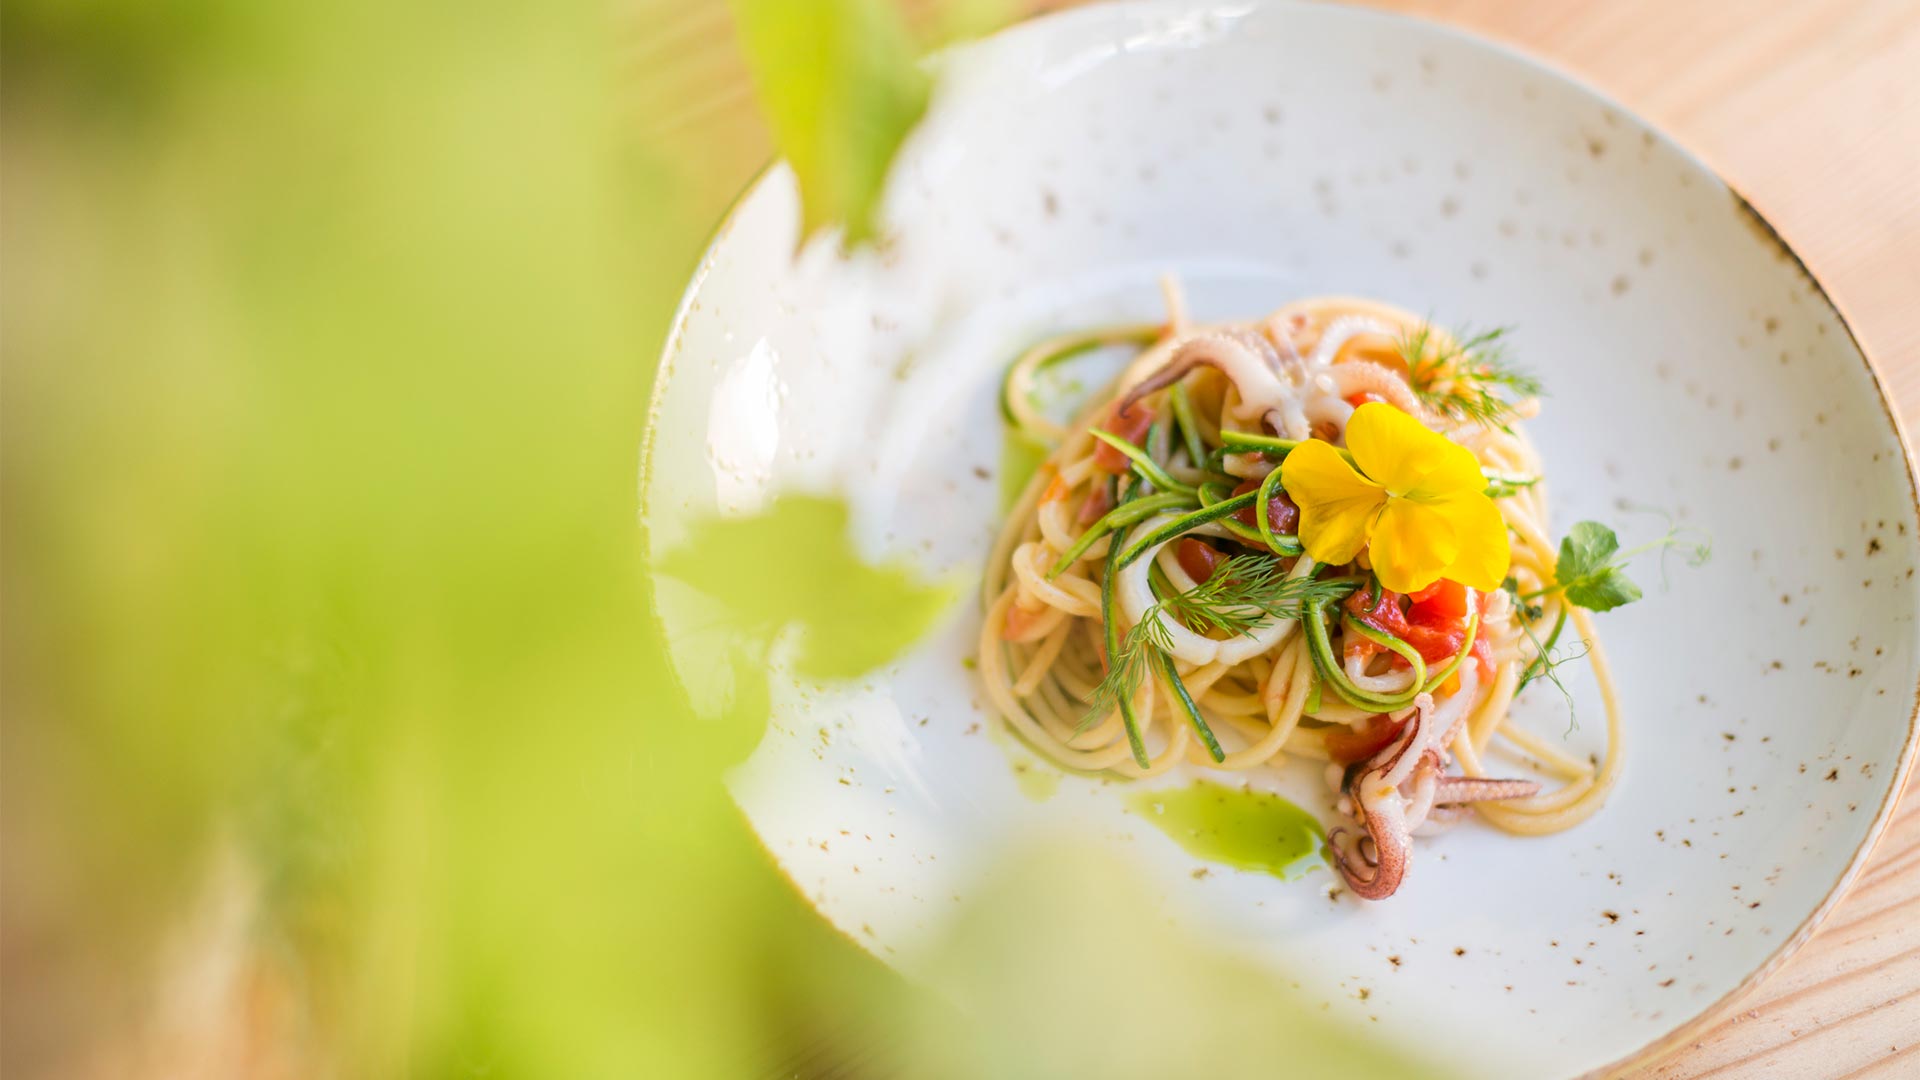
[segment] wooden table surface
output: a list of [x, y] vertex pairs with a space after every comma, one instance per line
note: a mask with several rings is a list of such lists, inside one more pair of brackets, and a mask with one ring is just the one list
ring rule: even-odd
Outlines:
[[[1702, 156], [1769, 218], [1833, 295], [1875, 361], [1910, 429], [1920, 431], [1920, 0], [1381, 0], [1375, 5], [1461, 26], [1525, 50], [1601, 88]], [[1920, 1076], [1920, 798], [1905, 799], [1862, 876], [1812, 940], [1720, 1022], [1641, 1075], [1658, 1080], [1763, 1077], [1823, 1080]], [[768, 155], [768, 142], [734, 49], [725, 5], [628, 0], [640, 6], [630, 58], [641, 83], [636, 120], [650, 139], [680, 155], [690, 172], [727, 179], [710, 191], [712, 221]], [[933, 6], [932, 0], [901, 0], [915, 18]], [[1068, 6], [1057, 1], [1021, 5], [1036, 10]]]

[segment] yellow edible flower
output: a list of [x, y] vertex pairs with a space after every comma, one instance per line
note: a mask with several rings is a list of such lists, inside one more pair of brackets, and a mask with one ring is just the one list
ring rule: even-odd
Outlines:
[[1372, 401], [1356, 409], [1345, 431], [1352, 464], [1330, 443], [1311, 439], [1295, 447], [1283, 461], [1281, 483], [1301, 511], [1300, 540], [1308, 556], [1323, 564], [1347, 564], [1366, 546], [1374, 572], [1385, 587], [1399, 593], [1416, 592], [1444, 577], [1487, 592], [1500, 586], [1511, 560], [1508, 533], [1500, 513], [1485, 492], [1486, 481], [1473, 454], [1393, 406]]

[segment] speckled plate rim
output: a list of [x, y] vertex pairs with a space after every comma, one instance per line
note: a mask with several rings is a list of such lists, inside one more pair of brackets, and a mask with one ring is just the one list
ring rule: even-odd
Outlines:
[[[1880, 406], [1900, 446], [1908, 482], [1912, 521], [1920, 530], [1920, 472], [1909, 433], [1889, 395], [1879, 366], [1860, 340], [1842, 307], [1786, 238], [1725, 174], [1699, 153], [1589, 81], [1510, 42], [1432, 19], [1355, 4], [1338, 6], [1358, 17], [1411, 23], [1429, 31], [1502, 56], [1568, 86], [1640, 123], [1667, 147], [1727, 188], [1740, 212], [1781, 257], [1793, 263], [1837, 321], [1865, 368]], [[1636, 1051], [1580, 1075], [1576, 1080], [1608, 1080], [1652, 1065], [1676, 1052], [1690, 1039], [1723, 1019], [1736, 1004], [1777, 970], [1808, 941], [1846, 895], [1873, 854], [1907, 786], [1920, 744], [1920, 686], [1917, 682], [1901, 752], [1864, 837], [1827, 894], [1774, 952], [1723, 996]], [[761, 187], [780, 160], [776, 156], [760, 166], [731, 201], [709, 239], [675, 311], [657, 365], [646, 414], [640, 457], [639, 525], [645, 537], [649, 518], [645, 479], [652, 467], [660, 412], [693, 305], [745, 203]], [[1041, 14], [1012, 25], [1000, 33], [1088, 17], [1088, 11], [1135, 6], [1130, 0], [1107, 0]], [[885, 958], [836, 926], [807, 899], [742, 811], [748, 832], [808, 909], [841, 937], [885, 962]], [[1313, 0], [1267, 0], [1270, 7], [1328, 7]], [[667, 627], [649, 590], [647, 607], [663, 637]], [[667, 665], [676, 689], [690, 701], [678, 671]]]
[[[1618, 1060], [1580, 1075], [1576, 1080], [1610, 1080], [1650, 1066], [1679, 1050], [1689, 1040], [1725, 1018], [1738, 1003], [1790, 959], [1808, 941], [1847, 894], [1870, 859], [1897, 808], [1912, 771], [1920, 743], [1920, 685], [1916, 684], [1905, 739], [1887, 788], [1863, 838], [1829, 892], [1772, 954], [1724, 995], [1666, 1034]], [[1876, 396], [1900, 446], [1906, 470], [1913, 521], [1920, 524], [1920, 485], [1913, 442], [1887, 391], [1881, 371], [1856, 334], [1847, 316], [1806, 262], [1753, 203], [1716, 168], [1638, 114], [1580, 80], [1509, 45], [1425, 20], [1413, 19], [1485, 43], [1548, 74], [1556, 76], [1635, 119], [1728, 188], [1741, 212], [1777, 249], [1781, 256], [1792, 261], [1833, 315], [1865, 366]]]

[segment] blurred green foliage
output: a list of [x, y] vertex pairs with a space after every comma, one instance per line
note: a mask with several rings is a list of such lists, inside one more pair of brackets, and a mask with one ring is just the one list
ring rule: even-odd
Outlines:
[[918, 66], [911, 39], [898, 10], [883, 0], [815, 0], [809, 4], [787, 0], [731, 0], [763, 110], [773, 125], [776, 141], [801, 180], [805, 235], [828, 223], [844, 224], [848, 241], [861, 242], [875, 236], [874, 214], [895, 152], [925, 112], [930, 92], [930, 77]]
[[[429, 5], [19, 0], [0, 10], [0, 355], [1, 588], [0, 811], [4, 811], [5, 1071], [50, 1075], [749, 1076], [836, 1039], [917, 1075], [969, 1062], [1004, 1076], [1025, 1060], [1081, 1071], [1057, 1042], [1074, 1034], [913, 994], [813, 918], [750, 839], [719, 782], [734, 749], [675, 693], [648, 610], [634, 471], [653, 360], [706, 223], [679, 211], [701, 179], [628, 132], [617, 47], [601, 4]], [[893, 150], [924, 106], [928, 87], [892, 14], [853, 0], [816, 6], [740, 0], [745, 44], [784, 146], [808, 177], [814, 220], [845, 218], [859, 236]], [[762, 521], [715, 523], [666, 568], [713, 596], [751, 641], [802, 625], [801, 669], [830, 679], [885, 661], [943, 608], [948, 590], [848, 560], [844, 510], [828, 500], [784, 500]], [[1046, 951], [1057, 903], [1002, 925], [1011, 898], [979, 915], [951, 978], [963, 1004], [1051, 956], [1059, 994], [1116, 982], [1079, 937]], [[1214, 982], [1211, 956], [1152, 918], [1130, 932], [1159, 967], [1185, 971], [1187, 997], [1158, 1004], [1170, 1046], [1192, 1041], [1178, 1011], [1265, 993], [1251, 972]], [[228, 864], [250, 882], [241, 920], [188, 950], [232, 962], [231, 994], [181, 995], [164, 945], [195, 920]], [[156, 1065], [151, 1016], [199, 1008], [171, 1054]], [[779, 566], [856, 585], [845, 593], [770, 590]], [[1101, 891], [1130, 922], [1126, 881]], [[1163, 1046], [1134, 1060], [1157, 1070], [1172, 1060]], [[847, 633], [880, 608], [896, 621]], [[1022, 892], [1052, 895], [1036, 870]]]
[[[794, 674], [808, 679], [845, 680], [879, 667], [925, 633], [959, 593], [957, 587], [925, 586], [909, 567], [872, 566], [861, 560], [846, 542], [835, 544], [824, 541], [851, 536], [849, 514], [844, 501], [816, 496], [787, 495], [752, 517], [708, 522], [689, 543], [663, 558], [658, 569], [697, 588], [707, 601], [709, 616], [750, 635], [758, 664], [775, 635], [789, 627], [799, 627], [800, 638], [793, 657]], [[793, 536], [821, 541], [794, 546]]]
[[742, 1008], [738, 990], [766, 955], [828, 942], [787, 911], [788, 894], [737, 824], [696, 723], [681, 721], [648, 619], [635, 520], [635, 453], [656, 345], [704, 227], [675, 217], [670, 166], [624, 135], [608, 27], [599, 6], [202, 5], [174, 21], [139, 3], [9, 7], [4, 173], [7, 926], [45, 966], [48, 1024], [8, 1029], [9, 1062], [50, 1063], [88, 1047], [144, 953], [196, 895], [211, 849], [237, 843], [265, 877], [269, 905], [249, 932], [286, 963], [333, 1063], [351, 1074], [713, 1075], [772, 1050], [741, 1037], [771, 1003]]
[[954, 605], [959, 583], [926, 584], [906, 565], [870, 566], [855, 553], [848, 507], [837, 498], [788, 494], [752, 516], [705, 521], [685, 544], [663, 556], [656, 569], [664, 577], [692, 588], [693, 596], [656, 593], [658, 616], [670, 632], [685, 636], [680, 649], [704, 653], [709, 664], [697, 677], [716, 685], [695, 687], [690, 672], [678, 672], [696, 711], [702, 711], [714, 762], [743, 759], [763, 736], [772, 702], [767, 679], [778, 641], [791, 634], [793, 648], [782, 657], [795, 677], [816, 682], [848, 680], [883, 665], [921, 637]]
[[1391, 1035], [1371, 1038], [1330, 1020], [1323, 1006], [1208, 935], [1173, 925], [1149, 883], [1103, 855], [1048, 843], [1010, 851], [976, 902], [958, 918], [932, 956], [933, 982], [957, 1004], [970, 1026], [930, 1019], [924, 1061], [940, 1063], [924, 1074], [944, 1078], [994, 1077], [1000, 1080], [1041, 1080], [1053, 1077], [1147, 1078], [1169, 1077], [1405, 1080], [1450, 1075], [1399, 1050]]

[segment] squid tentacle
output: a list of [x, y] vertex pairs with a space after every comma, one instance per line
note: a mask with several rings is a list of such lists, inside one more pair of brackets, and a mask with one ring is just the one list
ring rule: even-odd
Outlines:
[[1357, 801], [1356, 805], [1363, 815], [1361, 819], [1374, 846], [1374, 866], [1366, 867], [1357, 853], [1349, 854], [1337, 841], [1344, 830], [1335, 830], [1332, 851], [1334, 859], [1350, 890], [1363, 899], [1378, 900], [1392, 895], [1402, 883], [1411, 856], [1411, 832], [1406, 821], [1403, 802], [1396, 793], [1382, 799]]
[[1434, 800], [1436, 805], [1457, 805], [1476, 802], [1526, 798], [1538, 794], [1540, 786], [1536, 781], [1513, 779], [1489, 779], [1458, 776], [1442, 776], [1439, 781]]

